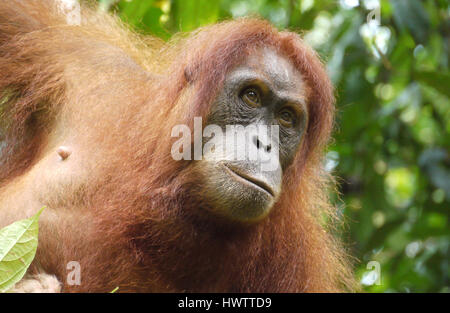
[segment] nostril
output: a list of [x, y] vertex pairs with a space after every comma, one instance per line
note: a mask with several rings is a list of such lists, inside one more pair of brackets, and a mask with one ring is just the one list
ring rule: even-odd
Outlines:
[[262, 148], [267, 152], [271, 152], [271, 145], [269, 144], [270, 145], [265, 145], [259, 140], [257, 136], [255, 136], [254, 138], [253, 136], [253, 141], [257, 148], [258, 149]]
[[262, 145], [259, 139], [255, 136], [254, 138], [253, 136], [253, 141], [257, 148], [259, 149], [261, 146]]

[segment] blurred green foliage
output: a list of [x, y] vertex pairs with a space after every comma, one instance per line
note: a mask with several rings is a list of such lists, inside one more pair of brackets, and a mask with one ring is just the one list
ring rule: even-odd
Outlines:
[[[307, 42], [315, 48], [327, 63], [328, 69], [336, 88], [338, 113], [335, 139], [328, 153], [326, 166], [339, 177], [341, 197], [336, 200], [348, 224], [350, 249], [357, 258], [357, 274], [367, 292], [449, 292], [449, 264], [450, 154], [450, 80], [449, 65], [450, 9], [448, 0], [344, 0], [338, 1], [316, 0], [159, 0], [124, 0], [118, 1], [100, 0], [103, 9], [114, 11], [137, 30], [167, 39], [176, 31], [189, 31], [206, 24], [230, 18], [251, 15], [260, 15], [279, 27], [301, 32]], [[380, 278], [374, 265], [380, 264]]]

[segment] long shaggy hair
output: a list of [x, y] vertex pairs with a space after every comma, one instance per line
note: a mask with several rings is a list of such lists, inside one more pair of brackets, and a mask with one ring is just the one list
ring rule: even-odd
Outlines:
[[[45, 176], [33, 194], [41, 204], [48, 205], [41, 219], [40, 245], [31, 271], [55, 274], [64, 284], [66, 275], [65, 265], [73, 259], [81, 263], [82, 281], [80, 286], [64, 285], [63, 291], [109, 291], [119, 286], [121, 291], [138, 291], [329, 292], [351, 290], [355, 287], [346, 253], [335, 234], [336, 210], [327, 197], [333, 180], [323, 169], [323, 154], [333, 126], [334, 106], [333, 88], [318, 57], [295, 33], [278, 31], [264, 20], [245, 18], [204, 27], [189, 34], [178, 35], [168, 42], [134, 34], [115, 18], [87, 6], [82, 8], [81, 25], [69, 25], [54, 1], [27, 1], [7, 0], [0, 3], [0, 134], [3, 140], [0, 162], [0, 195], [4, 194], [12, 184], [40, 168], [60, 144], [74, 148], [73, 157], [80, 164], [62, 178], [44, 168]], [[293, 163], [284, 173], [282, 194], [268, 218], [256, 225], [245, 227], [232, 226], [202, 214], [204, 204], [199, 196], [201, 181], [189, 174], [193, 162], [173, 160], [170, 155], [172, 127], [177, 124], [193, 125], [193, 116], [202, 116], [205, 121], [210, 106], [230, 69], [259, 47], [270, 47], [289, 59], [303, 76], [308, 86], [309, 122], [305, 137]]]

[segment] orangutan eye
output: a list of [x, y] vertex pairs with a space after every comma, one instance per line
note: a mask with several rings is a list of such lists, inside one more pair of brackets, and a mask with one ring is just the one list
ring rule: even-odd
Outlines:
[[260, 98], [259, 94], [257, 90], [253, 88], [246, 88], [242, 93], [241, 97], [244, 102], [248, 105], [252, 107], [259, 107], [261, 104]]
[[287, 109], [283, 109], [283, 110], [279, 112], [278, 116], [278, 120], [281, 125], [287, 128], [290, 128], [294, 126], [296, 121], [296, 119], [295, 115], [291, 110]]

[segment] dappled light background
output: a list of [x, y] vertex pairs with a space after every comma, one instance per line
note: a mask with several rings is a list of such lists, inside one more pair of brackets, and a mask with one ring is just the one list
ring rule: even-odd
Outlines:
[[334, 197], [346, 222], [347, 231], [344, 238], [356, 259], [356, 272], [365, 292], [449, 292], [449, 264], [450, 156], [450, 83], [449, 64], [450, 9], [448, 0], [335, 0], [216, 0], [126, 0], [116, 1], [100, 0], [101, 9], [116, 12], [138, 32], [156, 35], [166, 40], [175, 32], [192, 30], [203, 25], [235, 17], [257, 15], [268, 19], [279, 28], [297, 31], [318, 51], [325, 62], [336, 89], [338, 113], [334, 140], [327, 154], [326, 167], [338, 177], [340, 197]]

